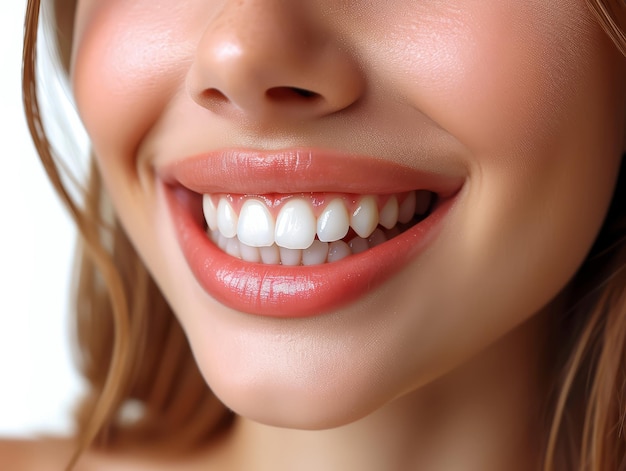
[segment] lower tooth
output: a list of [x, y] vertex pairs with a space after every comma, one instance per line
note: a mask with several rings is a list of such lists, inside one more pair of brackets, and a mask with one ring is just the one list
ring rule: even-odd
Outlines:
[[226, 251], [227, 244], [229, 239], [219, 232], [218, 233], [217, 240], [217, 244], [219, 248], [223, 251]]
[[328, 256], [327, 261], [330, 263], [335, 262], [347, 257], [352, 254], [351, 250], [347, 243], [341, 240], [339, 241], [332, 242], [329, 246]]
[[316, 239], [311, 246], [303, 251], [302, 256], [302, 264], [306, 266], [321, 264], [325, 263], [328, 255], [328, 243], [320, 241]]
[[241, 258], [245, 261], [253, 263], [257, 263], [261, 261], [261, 256], [258, 248], [249, 246], [240, 242], [240, 252]]
[[267, 247], [263, 247], [259, 248], [261, 260], [264, 264], [270, 264], [277, 265], [281, 262], [279, 249], [277, 245], [273, 244], [273, 245]]
[[369, 249], [369, 245], [368, 240], [360, 237], [355, 237], [349, 242], [349, 246], [352, 254], [357, 254], [365, 251]]
[[379, 228], [374, 231], [374, 232], [368, 239], [370, 249], [377, 246], [380, 245], [388, 240], [387, 235], [386, 237], [385, 233]]
[[282, 264], [288, 266], [295, 266], [300, 265], [302, 258], [302, 249], [290, 249], [282, 247], [279, 247], [280, 255], [280, 259]]
[[231, 238], [229, 238], [227, 242], [225, 251], [227, 254], [237, 258], [241, 258], [240, 245], [240, 244], [239, 240], [235, 237]]

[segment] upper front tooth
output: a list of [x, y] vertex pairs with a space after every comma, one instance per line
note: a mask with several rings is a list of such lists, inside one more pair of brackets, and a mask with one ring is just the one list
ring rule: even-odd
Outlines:
[[277, 217], [274, 236], [276, 244], [281, 247], [292, 249], [306, 249], [312, 244], [316, 233], [316, 220], [310, 203], [301, 198], [293, 198], [286, 202], [281, 209]]
[[203, 198], [203, 210], [204, 216], [208, 226], [211, 231], [215, 231], [217, 227], [217, 209], [214, 204], [210, 195], [204, 193]]
[[341, 199], [338, 198], [331, 201], [320, 215], [317, 221], [317, 234], [320, 241], [325, 242], [331, 242], [339, 240], [347, 235], [349, 228], [349, 216], [345, 205]]
[[369, 237], [378, 225], [378, 209], [376, 201], [373, 196], [366, 196], [361, 200], [359, 204], [353, 212], [350, 219], [350, 225], [353, 229], [360, 237], [365, 238]]
[[273, 245], [274, 241], [275, 223], [273, 217], [265, 204], [257, 199], [250, 199], [244, 203], [240, 212], [237, 228], [237, 235], [240, 241], [249, 246], [254, 247], [261, 247]]
[[220, 198], [217, 209], [217, 226], [221, 234], [228, 238], [236, 237], [237, 233], [238, 216], [225, 198]]

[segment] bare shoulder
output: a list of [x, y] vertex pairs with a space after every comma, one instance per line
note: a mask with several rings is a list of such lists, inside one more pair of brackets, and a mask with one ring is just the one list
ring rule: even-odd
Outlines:
[[17, 471], [53, 471], [63, 470], [71, 458], [73, 450], [73, 442], [69, 439], [60, 439], [44, 438], [46, 439], [28, 440], [0, 439], [0, 463], [2, 463], [2, 468]]
[[[165, 456], [161, 454], [142, 452], [129, 452], [121, 453], [109, 452], [105, 453], [92, 450], [88, 450], [83, 453], [72, 471], [189, 471], [224, 470], [230, 468], [216, 456], [208, 456], [204, 454], [182, 457]], [[0, 470], [21, 471], [65, 471], [76, 449], [76, 442], [69, 438], [45, 438], [34, 440], [13, 440], [0, 438]]]

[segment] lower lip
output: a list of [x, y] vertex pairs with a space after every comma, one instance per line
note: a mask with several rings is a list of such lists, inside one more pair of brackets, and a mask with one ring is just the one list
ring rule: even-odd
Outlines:
[[347, 257], [337, 262], [310, 266], [287, 267], [280, 265], [267, 265], [242, 261], [223, 252], [211, 242], [194, 214], [201, 214], [201, 200], [187, 190], [164, 186], [164, 191], [172, 216], [179, 243], [184, 256], [196, 279], [207, 293], [225, 306], [241, 312], [255, 315], [284, 318], [297, 318], [321, 315], [342, 307], [364, 296], [399, 271], [422, 252], [438, 233], [443, 219], [451, 208], [454, 198], [449, 198], [441, 202], [427, 218], [405, 232], [382, 244], [364, 252]]

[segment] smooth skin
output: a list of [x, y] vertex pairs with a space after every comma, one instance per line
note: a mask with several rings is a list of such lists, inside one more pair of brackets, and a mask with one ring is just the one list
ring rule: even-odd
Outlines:
[[[225, 404], [240, 415], [230, 433], [200, 456], [189, 458], [190, 469], [259, 470], [538, 470], [539, 415], [546, 389], [550, 313], [559, 308], [558, 295], [579, 267], [600, 228], [613, 191], [623, 145], [624, 61], [593, 19], [582, 0], [531, 1], [495, 0], [428, 1], [244, 0], [239, 1], [79, 0], [71, 78], [77, 103], [115, 207], [129, 235], [183, 325], [205, 379]], [[210, 298], [195, 281], [180, 252], [172, 222], [155, 176], [164, 165], [184, 157], [223, 148], [281, 149], [306, 145], [378, 157], [420, 169], [462, 178], [464, 183], [438, 237], [413, 263], [375, 291], [340, 310], [318, 317], [286, 321], [236, 313]], [[82, 464], [87, 469], [121, 469], [119, 459], [133, 469], [156, 465], [184, 469], [158, 456], [105, 457], [88, 454]], [[323, 99], [313, 101], [285, 92], [289, 86], [312, 91]]]

